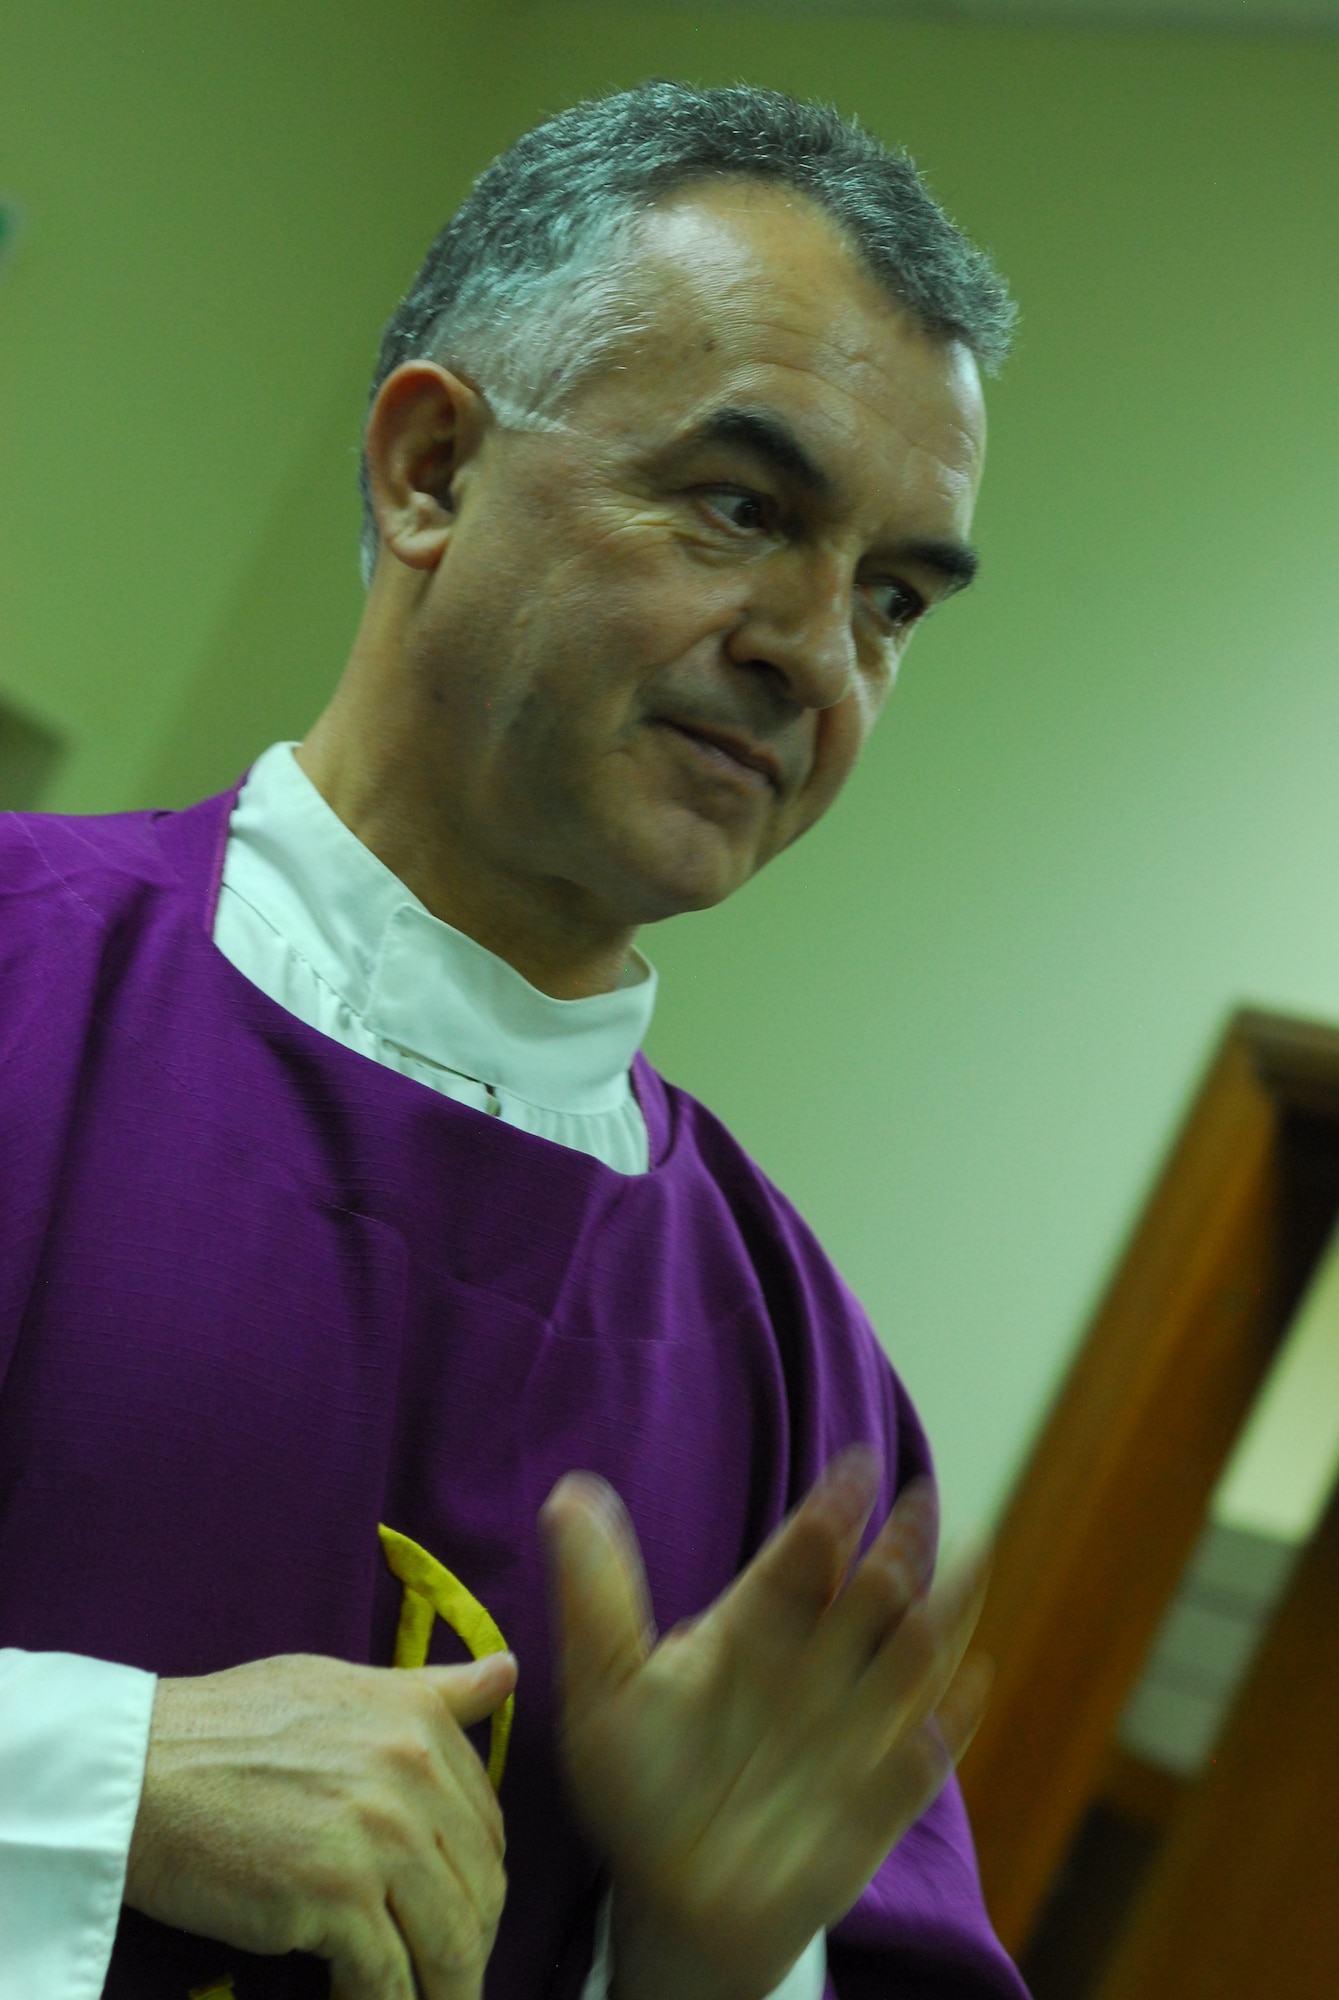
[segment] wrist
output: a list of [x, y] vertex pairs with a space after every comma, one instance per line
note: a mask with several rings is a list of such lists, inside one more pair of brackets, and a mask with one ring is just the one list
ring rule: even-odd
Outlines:
[[609, 2000], [747, 2000], [745, 1995], [733, 1993], [721, 1969], [693, 1941], [682, 1926], [634, 1905], [615, 1888], [611, 1908], [611, 1970]]
[[700, 1925], [622, 1889], [615, 1882], [611, 1900], [611, 1970], [609, 2000], [766, 2000], [790, 1969], [786, 1956], [767, 1949], [762, 1940], [748, 1940], [718, 1915]]

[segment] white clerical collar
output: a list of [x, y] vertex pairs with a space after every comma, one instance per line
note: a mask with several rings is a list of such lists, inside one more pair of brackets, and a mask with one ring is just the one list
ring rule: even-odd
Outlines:
[[657, 984], [656, 970], [634, 950], [618, 990], [577, 1000], [557, 1000], [536, 989], [510, 964], [432, 914], [339, 819], [299, 767], [289, 742], [269, 748], [250, 770], [231, 820], [229, 873], [248, 902], [307, 958], [313, 969], [377, 1035], [435, 1064], [493, 1083], [528, 1101], [558, 1111], [593, 1112], [617, 1109], [627, 1101], [627, 1072], [652, 1020]]

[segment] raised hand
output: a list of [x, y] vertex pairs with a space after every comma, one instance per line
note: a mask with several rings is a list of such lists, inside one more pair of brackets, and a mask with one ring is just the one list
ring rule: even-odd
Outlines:
[[984, 1599], [986, 1562], [979, 1556], [929, 1595], [934, 1503], [925, 1482], [907, 1487], [860, 1565], [850, 1568], [877, 1491], [879, 1464], [875, 1453], [858, 1447], [840, 1457], [739, 1578], [706, 1613], [656, 1642], [638, 1544], [618, 1495], [591, 1474], [572, 1474], [557, 1484], [543, 1511], [558, 1604], [566, 1764], [579, 1812], [609, 1861], [614, 1890], [614, 1958], [618, 2000], [749, 2000], [773, 1990], [814, 1934], [845, 1914], [904, 1832], [930, 1804], [969, 1742], [983, 1709], [991, 1671], [981, 1656], [964, 1657]]
[[498, 1654], [470, 1666], [403, 1671], [360, 1667], [315, 1655], [267, 1659], [199, 1678], [161, 1681], [156, 1694], [144, 1789], [130, 1852], [125, 1901], [152, 1918], [262, 1954], [302, 1949], [329, 1960], [336, 2000], [478, 2000], [505, 1893], [502, 1821], [483, 1766], [461, 1729], [492, 1714], [516, 1683], [516, 1662]]

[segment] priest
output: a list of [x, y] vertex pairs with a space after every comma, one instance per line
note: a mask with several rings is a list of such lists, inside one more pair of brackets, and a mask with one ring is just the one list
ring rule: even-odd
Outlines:
[[231, 792], [182, 812], [4, 822], [0, 859], [0, 1995], [51, 2000], [495, 1999], [762, 2000], [766, 1994], [1017, 2000], [1024, 1990], [986, 1921], [953, 1768], [981, 1712], [987, 1674], [968, 1648], [984, 1584], [978, 1562], [931, 1589], [936, 1514], [926, 1441], [861, 1309], [800, 1217], [714, 1116], [641, 1056], [657, 979], [634, 941], [641, 925], [720, 902], [818, 821], [851, 773], [917, 623], [973, 577], [969, 530], [985, 444], [980, 372], [1002, 358], [1012, 309], [995, 273], [934, 206], [911, 166], [829, 111], [761, 91], [653, 84], [559, 114], [494, 162], [435, 244], [382, 341], [364, 446], [366, 608], [333, 699], [301, 743], [273, 745]]

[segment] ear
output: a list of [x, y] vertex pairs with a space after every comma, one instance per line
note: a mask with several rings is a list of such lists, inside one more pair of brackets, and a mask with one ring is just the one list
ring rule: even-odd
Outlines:
[[429, 360], [416, 360], [400, 365], [383, 382], [368, 418], [365, 446], [372, 500], [382, 547], [410, 568], [434, 569], [446, 549], [454, 516], [459, 473], [478, 451], [487, 426], [487, 409], [477, 389]]

